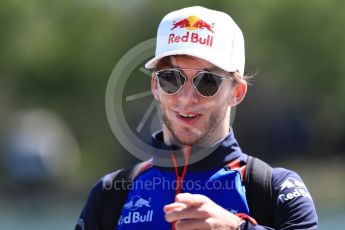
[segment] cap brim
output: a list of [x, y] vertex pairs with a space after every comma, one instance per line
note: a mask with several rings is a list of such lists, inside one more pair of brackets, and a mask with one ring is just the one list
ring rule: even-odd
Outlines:
[[200, 54], [200, 53], [199, 49], [198, 51], [191, 49], [186, 49], [182, 50], [175, 50], [163, 53], [154, 57], [145, 64], [145, 68], [150, 69], [151, 69], [155, 68], [158, 61], [163, 58], [168, 56], [179, 55], [186, 55], [202, 59], [228, 72], [232, 72], [239, 71], [233, 66], [234, 67], [224, 64], [226, 63], [221, 63], [224, 61], [222, 60], [214, 61], [214, 57], [213, 60], [210, 60], [210, 55], [204, 54]]

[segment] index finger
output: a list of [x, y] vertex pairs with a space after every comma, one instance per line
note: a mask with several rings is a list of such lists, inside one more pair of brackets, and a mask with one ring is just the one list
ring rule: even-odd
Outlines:
[[187, 205], [188, 207], [191, 206], [200, 206], [205, 203], [209, 201], [209, 198], [203, 195], [197, 194], [183, 193], [179, 193], [181, 194], [177, 194], [175, 198], [175, 202], [183, 203]]
[[187, 207], [186, 205], [182, 203], [174, 202], [175, 203], [168, 204], [163, 207], [163, 211], [166, 213], [171, 211], [174, 210], [181, 210], [186, 208]]

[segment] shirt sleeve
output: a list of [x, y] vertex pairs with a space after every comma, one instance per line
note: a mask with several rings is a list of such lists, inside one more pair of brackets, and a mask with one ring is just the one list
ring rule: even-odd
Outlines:
[[313, 200], [306, 186], [298, 174], [292, 171], [281, 168], [274, 168], [272, 178], [273, 199], [274, 227], [272, 228], [259, 225], [254, 225], [248, 222], [246, 229], [251, 230], [259, 230], [272, 229], [287, 230], [306, 229], [313, 230], [318, 228], [318, 219]]

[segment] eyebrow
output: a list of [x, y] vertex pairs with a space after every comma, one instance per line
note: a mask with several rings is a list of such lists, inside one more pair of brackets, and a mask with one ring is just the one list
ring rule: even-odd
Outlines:
[[220, 70], [221, 72], [221, 69], [217, 68], [219, 67], [213, 66], [209, 68], [199, 69], [187, 68], [183, 68], [179, 66], [175, 65], [171, 65], [172, 68], [183, 69], [197, 70], [201, 70], [210, 72]]
[[222, 69], [217, 68], [219, 67], [214, 66], [210, 68], [206, 68], [202, 70], [209, 71], [211, 72], [212, 71], [217, 71], [218, 69], [218, 71]]

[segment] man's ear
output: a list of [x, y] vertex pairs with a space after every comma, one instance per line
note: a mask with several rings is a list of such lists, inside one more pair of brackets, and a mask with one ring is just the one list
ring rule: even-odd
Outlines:
[[154, 97], [157, 101], [159, 101], [158, 88], [158, 84], [156, 76], [152, 73], [151, 78], [151, 91]]
[[238, 81], [233, 85], [231, 93], [231, 96], [229, 101], [229, 105], [231, 106], [235, 106], [242, 102], [246, 94], [247, 90], [247, 82], [241, 79], [240, 80], [236, 80]]

